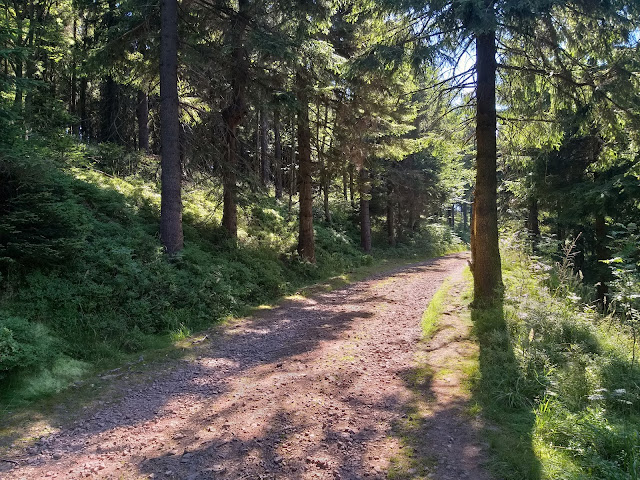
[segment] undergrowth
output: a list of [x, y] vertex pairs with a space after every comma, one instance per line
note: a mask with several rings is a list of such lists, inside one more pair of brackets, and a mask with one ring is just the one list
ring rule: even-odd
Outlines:
[[490, 308], [472, 310], [472, 315], [481, 348], [479, 369], [471, 378], [476, 401], [493, 424], [487, 434], [495, 454], [493, 464], [497, 477], [516, 480], [531, 479], [568, 480], [587, 479], [637, 479], [640, 475], [640, 368], [633, 361], [633, 335], [610, 316], [602, 316], [582, 301], [580, 278], [572, 273], [570, 257], [554, 264], [524, 254], [524, 246], [513, 243], [503, 247], [503, 267], [506, 290], [503, 303]]
[[239, 200], [239, 242], [229, 242], [220, 226], [222, 192], [217, 184], [206, 178], [193, 179], [183, 187], [185, 250], [171, 262], [164, 257], [158, 237], [160, 199], [157, 162], [152, 158], [110, 150], [107, 146], [92, 147], [62, 140], [63, 145], [38, 144], [33, 138], [29, 143], [12, 145], [10, 150], [0, 152], [0, 392], [0, 401], [6, 408], [62, 389], [82, 376], [145, 349], [163, 347], [230, 316], [243, 315], [248, 307], [271, 302], [302, 287], [377, 261], [385, 257], [416, 258], [439, 255], [459, 244], [446, 226], [426, 225], [396, 249], [378, 248], [370, 256], [362, 253], [348, 202], [333, 199], [334, 221], [330, 226], [322, 222], [322, 209], [315, 210], [316, 265], [300, 261], [295, 252], [297, 233], [297, 211], [263, 193], [245, 193]]
[[444, 302], [450, 290], [451, 286], [448, 280], [445, 280], [433, 296], [423, 314], [421, 321], [422, 335], [424, 339], [429, 339], [438, 328], [438, 321], [444, 309]]

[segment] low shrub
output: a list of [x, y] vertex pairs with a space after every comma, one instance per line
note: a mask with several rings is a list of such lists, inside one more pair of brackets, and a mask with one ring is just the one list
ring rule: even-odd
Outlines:
[[[137, 168], [147, 169], [149, 157], [125, 157], [121, 148], [113, 145], [86, 146], [66, 145], [68, 157], [35, 143], [11, 151], [13, 157], [0, 168], [0, 209], [0, 276], [2, 319], [0, 326], [0, 371], [5, 378], [1, 391], [6, 398], [32, 398], [57, 389], [90, 366], [153, 346], [158, 337], [178, 339], [209, 326], [227, 316], [245, 312], [247, 306], [268, 303], [307, 284], [334, 276], [373, 262], [375, 256], [365, 255], [359, 247], [359, 230], [353, 225], [350, 205], [340, 201], [334, 205], [334, 221], [329, 225], [319, 219], [315, 226], [317, 264], [301, 261], [295, 252], [297, 235], [297, 211], [267, 195], [247, 194], [239, 203], [239, 241], [229, 241], [220, 225], [221, 187], [207, 178], [184, 186], [184, 215], [185, 249], [170, 261], [163, 255], [158, 236], [160, 198], [158, 181], [153, 174], [125, 177]], [[409, 242], [397, 250], [408, 258], [443, 253], [457, 242], [444, 226], [428, 225], [416, 233]], [[373, 255], [395, 255], [393, 250], [381, 249]], [[27, 377], [26, 368], [34, 374]]]
[[501, 479], [637, 479], [639, 474], [640, 442], [637, 431], [640, 420], [640, 369], [633, 359], [633, 340], [628, 332], [611, 318], [599, 315], [587, 304], [582, 304], [573, 288], [582, 289], [575, 277], [571, 278], [562, 264], [546, 265], [526, 255], [521, 245], [506, 245], [502, 249], [506, 289], [503, 303], [491, 309], [476, 309], [473, 313], [475, 328], [481, 346], [480, 370], [472, 380], [475, 398], [495, 427], [487, 431], [495, 454], [493, 466]]
[[4, 312], [0, 312], [0, 380], [10, 373], [17, 371], [24, 371], [29, 368], [38, 367], [45, 365], [58, 355], [59, 347], [57, 340], [53, 337], [44, 325], [29, 321], [21, 317], [9, 316]]

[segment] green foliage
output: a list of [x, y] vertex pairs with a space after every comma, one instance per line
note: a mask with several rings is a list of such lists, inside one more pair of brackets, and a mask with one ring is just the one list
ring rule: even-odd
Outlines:
[[[316, 223], [317, 264], [301, 262], [295, 252], [298, 215], [270, 197], [258, 196], [244, 198], [238, 243], [226, 241], [220, 226], [219, 186], [209, 181], [185, 185], [185, 248], [178, 257], [169, 262], [163, 254], [157, 235], [159, 220], [159, 193], [155, 178], [147, 182], [139, 175], [124, 178], [105, 172], [117, 159], [122, 150], [111, 145], [95, 147], [68, 145], [60, 138], [59, 144], [24, 143], [7, 150], [11, 154], [2, 165], [3, 212], [0, 216], [0, 258], [1, 264], [0, 369], [4, 394], [19, 399], [34, 398], [60, 389], [96, 364], [155, 346], [159, 337], [176, 341], [231, 315], [243, 314], [247, 306], [268, 303], [305, 285], [373, 263], [374, 257], [361, 253], [358, 232], [348, 203], [335, 202], [333, 224]], [[392, 254], [410, 258], [446, 251], [455, 240], [447, 228], [429, 224], [414, 234], [409, 241]], [[66, 145], [67, 159], [53, 162], [44, 158], [60, 158], [59, 145]], [[142, 158], [137, 168], [145, 169], [148, 159]], [[391, 255], [392, 250], [382, 250], [375, 255]]]
[[57, 342], [44, 325], [28, 321], [23, 318], [9, 316], [4, 312], [0, 312], [0, 379], [9, 372], [15, 370], [22, 370], [43, 365], [50, 361], [56, 354]]
[[423, 313], [421, 321], [422, 335], [424, 339], [429, 339], [434, 334], [438, 327], [437, 323], [443, 311], [443, 303], [451, 287], [451, 285], [446, 280], [440, 287], [430, 300], [427, 308]]
[[134, 173], [140, 173], [145, 157], [141, 152], [128, 150], [124, 146], [107, 142], [98, 145], [95, 149], [93, 157], [93, 167], [111, 175], [124, 176], [132, 175]]
[[36, 158], [21, 149], [14, 147], [11, 152], [13, 156], [4, 153], [0, 169], [0, 267], [5, 273], [17, 264], [24, 266], [50, 266], [70, 259], [83, 244], [86, 233], [86, 211], [76, 203], [69, 179], [37, 157]]
[[[385, 255], [402, 258], [410, 258], [419, 255], [426, 255], [431, 257], [443, 255], [450, 252], [466, 250], [467, 246], [463, 242], [448, 226], [438, 223], [426, 223], [418, 226], [416, 231], [409, 232], [402, 238], [402, 242], [395, 247], [378, 247], [384, 251]], [[379, 244], [383, 244], [382, 231], [380, 231], [373, 237], [378, 239]]]
[[613, 291], [611, 309], [623, 327], [631, 332], [633, 339], [633, 348], [632, 361], [634, 365], [637, 357], [636, 349], [640, 332], [640, 235], [636, 222], [625, 225], [618, 224], [612, 233], [614, 249], [618, 255], [611, 259], [603, 262], [610, 266], [614, 278], [610, 285]]
[[563, 270], [563, 262], [549, 265], [525, 255], [526, 245], [513, 241], [503, 252], [506, 289], [504, 304], [494, 308], [474, 311], [475, 328], [481, 345], [480, 370], [473, 381], [475, 397], [497, 428], [488, 432], [495, 454], [494, 467], [501, 478], [522, 479], [637, 479], [640, 444], [636, 427], [640, 418], [640, 368], [632, 361], [633, 340], [627, 331], [618, 327], [610, 318], [600, 316], [580, 302], [580, 297], [570, 288], [573, 282]]

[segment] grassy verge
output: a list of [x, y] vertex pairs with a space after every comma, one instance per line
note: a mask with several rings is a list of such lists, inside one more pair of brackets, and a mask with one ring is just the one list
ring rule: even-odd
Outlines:
[[632, 363], [632, 340], [609, 318], [602, 317], [580, 303], [579, 299], [565, 286], [547, 287], [554, 270], [506, 248], [504, 255], [505, 302], [488, 309], [474, 309], [472, 315], [481, 350], [479, 370], [471, 382], [475, 401], [492, 425], [486, 432], [494, 454], [492, 465], [497, 478], [520, 480], [637, 479], [640, 474], [640, 368]]
[[[424, 361], [423, 353], [418, 353], [415, 367], [405, 374], [405, 382], [413, 392], [413, 398], [406, 406], [405, 416], [394, 425], [394, 434], [400, 441], [400, 451], [396, 456], [392, 457], [387, 475], [390, 480], [426, 480], [431, 478], [438, 461], [430, 451], [429, 445], [425, 445], [424, 438], [426, 432], [429, 428], [428, 420], [432, 413], [430, 404], [432, 397], [431, 385], [435, 377], [443, 373], [432, 368]], [[425, 346], [437, 331], [444, 312], [456, 310], [469, 300], [462, 297], [448, 298], [453, 286], [449, 280], [445, 280], [431, 299], [421, 318], [422, 337], [421, 342]], [[460, 365], [452, 365], [451, 369], [447, 367], [442, 369], [448, 373]]]
[[0, 219], [0, 412], [5, 412], [64, 389], [75, 382], [106, 369], [168, 351], [193, 334], [207, 329], [225, 319], [246, 315], [257, 306], [276, 302], [285, 295], [335, 288], [353, 280], [393, 266], [442, 254], [459, 244], [446, 226], [428, 225], [395, 248], [376, 248], [371, 256], [361, 252], [353, 213], [348, 203], [336, 198], [332, 202], [334, 223], [327, 225], [320, 220], [322, 211], [318, 208], [315, 228], [317, 265], [301, 262], [296, 255], [297, 211], [267, 195], [247, 193], [239, 199], [239, 241], [228, 241], [220, 227], [221, 193], [219, 186], [204, 178], [185, 185], [184, 210], [185, 248], [179, 258], [167, 262], [158, 242], [159, 190], [153, 162], [129, 178], [108, 169], [105, 153], [83, 145], [70, 146], [63, 161], [50, 161], [45, 147], [5, 160], [2, 180], [10, 197]]
[[421, 320], [421, 324], [423, 339], [423, 341], [428, 340], [434, 334], [437, 329], [438, 322], [444, 310], [445, 305], [444, 302], [451, 288], [451, 283], [446, 279], [431, 299], [427, 308], [424, 312]]

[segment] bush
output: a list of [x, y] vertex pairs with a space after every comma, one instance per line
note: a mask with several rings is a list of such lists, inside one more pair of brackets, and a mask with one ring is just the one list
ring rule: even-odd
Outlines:
[[41, 324], [31, 322], [19, 317], [8, 316], [0, 311], [0, 378], [19, 370], [47, 364], [56, 354], [58, 343], [50, 334], [47, 328]]
[[[7, 323], [0, 332], [0, 373], [34, 371], [34, 376], [19, 382], [26, 398], [45, 394], [48, 388], [55, 392], [81, 371], [106, 359], [142, 350], [161, 339], [178, 338], [209, 326], [227, 316], [242, 313], [247, 306], [270, 302], [311, 282], [337, 275], [374, 261], [374, 257], [364, 254], [359, 247], [359, 234], [349, 203], [337, 203], [333, 224], [316, 223], [316, 265], [301, 261], [295, 253], [297, 222], [295, 211], [289, 212], [285, 204], [267, 196], [248, 193], [240, 204], [239, 241], [230, 241], [220, 226], [220, 186], [205, 178], [185, 187], [184, 205], [185, 248], [177, 258], [166, 260], [158, 236], [160, 194], [151, 167], [141, 176], [138, 169], [147, 169], [147, 157], [125, 157], [130, 154], [115, 145], [86, 146], [71, 144], [63, 136], [52, 148], [33, 142], [12, 149], [10, 160], [0, 167], [0, 279], [3, 290], [1, 300]], [[444, 252], [452, 239], [445, 228], [429, 226], [415, 236], [414, 244], [403, 247], [407, 257]], [[114, 175], [128, 174], [135, 170], [135, 177], [123, 178]], [[66, 151], [64, 162], [50, 159], [61, 158]]]
[[62, 264], [74, 255], [83, 246], [88, 230], [88, 217], [85, 210], [78, 204], [73, 196], [68, 179], [50, 166], [36, 159], [19, 157], [5, 159], [0, 168], [0, 232], [0, 268], [6, 271], [10, 268], [20, 266], [24, 269], [48, 267]]
[[500, 428], [488, 432], [498, 457], [494, 465], [499, 477], [510, 479], [638, 479], [640, 461], [640, 443], [636, 427], [640, 421], [640, 370], [633, 360], [633, 338], [610, 318], [600, 316], [587, 305], [581, 304], [575, 289], [582, 290], [577, 277], [567, 274], [569, 266], [558, 263], [555, 267], [542, 264], [540, 258], [533, 260], [524, 254], [525, 249], [516, 244], [502, 249], [506, 286], [504, 304], [492, 309], [475, 310], [473, 316], [481, 347], [480, 359], [481, 371], [473, 381], [475, 396], [489, 416]]

